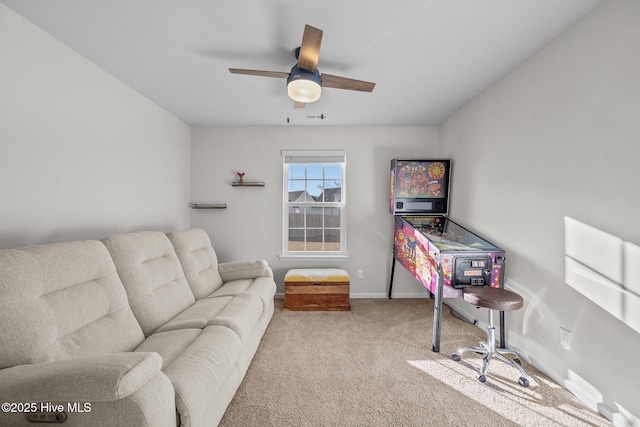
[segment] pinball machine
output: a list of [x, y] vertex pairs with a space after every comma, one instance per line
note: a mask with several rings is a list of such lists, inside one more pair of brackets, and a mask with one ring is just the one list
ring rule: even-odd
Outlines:
[[[393, 159], [391, 163], [389, 212], [394, 214], [394, 240], [389, 295], [391, 299], [395, 262], [399, 263], [426, 288], [434, 299], [434, 313], [432, 351], [439, 353], [443, 298], [462, 298], [462, 288], [473, 286], [488, 286], [502, 288], [504, 283], [505, 251], [448, 218], [449, 184], [451, 172], [451, 160]], [[503, 330], [504, 316], [501, 312], [501, 334]], [[501, 343], [505, 340], [502, 334]]]

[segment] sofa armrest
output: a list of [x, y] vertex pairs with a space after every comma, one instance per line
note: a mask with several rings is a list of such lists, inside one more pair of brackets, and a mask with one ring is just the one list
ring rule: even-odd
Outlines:
[[101, 402], [118, 400], [131, 395], [161, 371], [162, 359], [157, 353], [132, 352], [130, 353], [118, 353], [59, 361], [17, 366], [0, 370], [0, 400], [11, 402]]
[[249, 279], [254, 279], [258, 277], [266, 277], [273, 278], [273, 273], [267, 262], [264, 260], [258, 260], [254, 261], [230, 262], [218, 264], [218, 271], [224, 283], [232, 280]]

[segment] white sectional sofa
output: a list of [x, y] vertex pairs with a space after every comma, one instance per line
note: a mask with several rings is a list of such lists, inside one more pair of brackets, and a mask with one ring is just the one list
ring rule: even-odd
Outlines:
[[227, 263], [219, 264], [208, 236], [203, 230], [193, 229], [168, 234], [152, 231], [113, 235], [101, 241], [76, 241], [0, 251], [0, 403], [4, 403], [0, 416], [0, 426], [33, 425], [32, 421], [64, 421], [64, 425], [83, 426], [214, 426], [218, 424], [244, 376], [273, 314], [276, 287], [271, 270], [265, 261]]

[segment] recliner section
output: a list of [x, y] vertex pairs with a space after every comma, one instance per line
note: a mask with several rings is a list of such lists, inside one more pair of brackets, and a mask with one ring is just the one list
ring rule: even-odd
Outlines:
[[[221, 418], [224, 412], [215, 411], [221, 399], [207, 400], [208, 393], [232, 398], [246, 370], [238, 367], [238, 361], [252, 357], [273, 313], [273, 299], [275, 288], [271, 271], [263, 261], [231, 263], [243, 267], [246, 284], [242, 287], [228, 286], [221, 277], [203, 271], [217, 271], [217, 257], [206, 232], [200, 228], [167, 234], [153, 231], [136, 232], [111, 236], [103, 240], [113, 259], [127, 294], [133, 296], [144, 295], [151, 296], [152, 307], [145, 306], [144, 299], [137, 298], [132, 309], [137, 318], [138, 312], [147, 319], [147, 330], [157, 334], [175, 331], [201, 329], [201, 333], [164, 371], [174, 384], [177, 408], [183, 425], [202, 425]], [[201, 268], [197, 278], [193, 274], [185, 275], [184, 266], [191, 260], [207, 265], [205, 270]], [[175, 351], [172, 342], [158, 343], [153, 352]], [[256, 288], [266, 288], [260, 291], [265, 299], [270, 294], [271, 304], [263, 302], [259, 292], [246, 292], [257, 281]], [[197, 248], [179, 257], [175, 251], [176, 246]], [[215, 290], [219, 295], [206, 295], [209, 290]], [[148, 352], [150, 343], [142, 347]], [[206, 390], [202, 389], [203, 384], [207, 385]], [[147, 316], [152, 311], [154, 316]]]

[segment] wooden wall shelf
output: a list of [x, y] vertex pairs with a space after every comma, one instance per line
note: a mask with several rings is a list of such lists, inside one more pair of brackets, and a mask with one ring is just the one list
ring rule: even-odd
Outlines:
[[265, 183], [260, 181], [256, 181], [254, 182], [232, 182], [232, 186], [235, 187], [264, 187]]
[[223, 203], [213, 204], [195, 203], [191, 203], [190, 207], [193, 209], [226, 209], [227, 205]]

